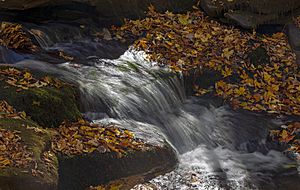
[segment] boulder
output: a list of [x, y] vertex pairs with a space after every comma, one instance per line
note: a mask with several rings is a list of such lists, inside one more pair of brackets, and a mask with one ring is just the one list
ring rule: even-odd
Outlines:
[[300, 28], [298, 27], [294, 24], [289, 24], [287, 27], [287, 31], [289, 39], [290, 44], [293, 49], [297, 51], [300, 51]]
[[173, 170], [177, 163], [177, 157], [175, 151], [167, 143], [162, 147], [153, 147], [152, 149], [145, 151], [136, 151], [128, 153], [129, 154], [120, 158], [116, 153], [107, 153], [103, 154], [99, 153], [86, 154], [77, 156], [73, 156], [59, 155], [59, 172], [60, 176], [59, 181], [59, 189], [63, 190], [64, 189], [80, 190], [85, 189], [91, 186], [96, 186], [102, 184], [106, 184], [111, 181], [126, 177], [138, 175], [146, 180], [148, 180], [156, 176]]
[[163, 11], [169, 10], [174, 11], [183, 11], [191, 8], [197, 1], [195, 0], [184, 0], [186, 1], [178, 0], [129, 0], [125, 1], [113, 0], [67, 0], [63, 1], [57, 0], [6, 0], [0, 2], [0, 10], [15, 10], [22, 11], [30, 10], [23, 16], [33, 15], [46, 18], [49, 19], [57, 17], [61, 20], [68, 19], [66, 20], [83, 19], [85, 15], [89, 15], [96, 19], [100, 19], [101, 23], [106, 23], [113, 24], [122, 22], [124, 18], [137, 18], [145, 16], [145, 12], [150, 5], [155, 6], [158, 10]]
[[[20, 90], [20, 88], [10, 85], [4, 79], [0, 81], [0, 100], [4, 100], [14, 107], [19, 111], [25, 111], [31, 118], [33, 120], [43, 127], [57, 127], [65, 120], [69, 120], [71, 121], [76, 120], [82, 116], [78, 108], [76, 99], [77, 95], [76, 90], [72, 85], [66, 84], [58, 88], [54, 86], [36, 87], [30, 88], [27, 90]], [[2, 70], [9, 67], [6, 66], [0, 66], [1, 71]], [[41, 77], [42, 73], [38, 73], [36, 76]]]
[[[147, 144], [147, 148], [143, 149], [127, 150], [125, 155], [122, 156], [114, 151], [102, 153], [97, 151], [87, 154], [75, 155], [71, 156], [63, 154], [58, 154], [59, 162], [59, 172], [60, 176], [59, 183], [59, 189], [65, 189], [80, 190], [88, 188], [90, 186], [106, 185], [115, 180], [121, 180], [124, 178], [138, 179], [137, 181], [133, 181], [128, 185], [132, 187], [139, 183], [147, 181], [159, 175], [172, 171], [178, 165], [177, 153], [160, 132], [153, 125], [143, 124], [135, 121], [125, 120], [106, 119], [95, 122], [102, 125], [110, 125], [112, 124], [118, 126], [122, 129], [126, 129], [133, 132], [135, 138], [138, 139]], [[131, 189], [123, 187], [119, 189]]]
[[231, 1], [225, 0], [202, 0], [201, 5], [202, 9], [210, 16], [220, 18], [224, 21], [232, 22], [245, 28], [255, 28], [258, 26], [266, 24], [284, 24], [290, 21], [295, 15], [299, 14], [300, 8], [300, 1], [296, 0], [250, 0], [235, 0]]
[[300, 66], [300, 28], [293, 23], [289, 24], [288, 23], [287, 29], [287, 33], [289, 40], [289, 42], [294, 51], [296, 55], [296, 60], [298, 65], [299, 64]]
[[[53, 154], [47, 154], [47, 149], [49, 148], [50, 142], [53, 135], [53, 132], [40, 128], [37, 124], [30, 120], [26, 119], [2, 118], [0, 120], [0, 130], [16, 131], [21, 138], [21, 142], [25, 145], [28, 152], [32, 153], [32, 157], [33, 161], [21, 167], [11, 166], [0, 168], [0, 190], [21, 190], [25, 189], [36, 190], [52, 190], [57, 189], [58, 181], [58, 162], [56, 156]], [[47, 159], [45, 156], [47, 155]]]

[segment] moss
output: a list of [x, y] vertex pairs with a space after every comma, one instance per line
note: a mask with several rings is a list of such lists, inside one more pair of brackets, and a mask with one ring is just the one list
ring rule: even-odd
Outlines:
[[57, 127], [62, 121], [67, 120], [74, 121], [81, 117], [81, 114], [78, 108], [76, 95], [77, 93], [75, 88], [70, 85], [65, 85], [60, 89], [53, 87], [48, 86], [40, 88], [31, 88], [28, 90], [23, 90], [17, 93], [17, 88], [9, 85], [4, 81], [0, 81], [0, 100], [5, 100], [19, 111], [24, 111], [35, 121], [40, 125], [44, 127]]
[[127, 62], [127, 64], [129, 67], [131, 69], [136, 72], [139, 72], [140, 71], [138, 66], [133, 63], [129, 62]]
[[121, 64], [116, 67], [122, 72], [128, 72], [131, 70], [129, 68], [124, 65], [121, 65]]
[[[55, 133], [51, 130], [41, 129], [36, 123], [31, 120], [9, 119], [0, 119], [0, 128], [13, 131], [18, 131], [22, 141], [29, 151], [33, 153], [33, 158], [36, 164], [32, 164], [24, 168], [17, 168], [11, 167], [5, 168], [0, 170], [0, 190], [13, 189], [23, 189], [22, 185], [31, 185], [32, 189], [39, 189], [43, 186], [50, 186], [52, 187], [57, 185], [58, 177], [58, 162], [55, 156], [50, 159], [53, 160], [51, 169], [42, 159], [42, 154], [49, 149], [52, 137]], [[33, 176], [31, 169], [36, 169], [44, 174], [43, 175]], [[35, 129], [38, 128], [38, 130]]]
[[117, 67], [120, 71], [125, 72], [133, 71], [136, 72], [140, 72], [139, 67], [133, 63], [129, 62], [126, 62], [126, 64], [121, 64], [117, 65]]

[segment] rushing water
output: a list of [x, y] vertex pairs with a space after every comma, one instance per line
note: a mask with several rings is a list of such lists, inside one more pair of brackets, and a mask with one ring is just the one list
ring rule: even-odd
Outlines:
[[[148, 62], [143, 53], [129, 50], [117, 60], [109, 60], [92, 58], [83, 65], [77, 65], [66, 63], [54, 66], [46, 63], [30, 61], [20, 61], [17, 65], [45, 71], [56, 75], [79, 85], [81, 93], [81, 100], [86, 117], [97, 122], [116, 122], [127, 128], [134, 130], [139, 136], [148, 135], [146, 139], [151, 140], [152, 134], [167, 138], [178, 152], [180, 162], [178, 167], [175, 171], [153, 179], [150, 183], [160, 189], [265, 189], [295, 189], [300, 188], [297, 164], [286, 157], [280, 152], [272, 149], [272, 145], [266, 142], [268, 129], [280, 125], [280, 121], [272, 120], [264, 116], [245, 112], [236, 112], [226, 106], [218, 104], [215, 98], [206, 98], [186, 97], [181, 79], [165, 69], [158, 67], [156, 63]], [[142, 189], [146, 186], [139, 185], [134, 189]]]

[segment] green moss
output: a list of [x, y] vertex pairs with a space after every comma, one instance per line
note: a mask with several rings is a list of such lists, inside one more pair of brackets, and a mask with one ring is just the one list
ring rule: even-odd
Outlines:
[[117, 65], [117, 67], [120, 71], [125, 72], [133, 71], [136, 72], [140, 72], [140, 71], [139, 67], [135, 64], [131, 62], [126, 62], [126, 64], [121, 64]]
[[48, 86], [41, 88], [31, 88], [28, 90], [23, 90], [17, 93], [17, 88], [9, 85], [4, 81], [0, 81], [0, 100], [5, 100], [11, 105], [19, 111], [24, 111], [35, 121], [40, 125], [44, 127], [55, 127], [59, 126], [62, 121], [67, 120], [74, 121], [81, 117], [81, 114], [78, 108], [77, 100], [76, 95], [77, 93], [75, 88], [70, 85], [65, 85], [60, 89], [53, 87]]
[[129, 68], [124, 65], [118, 65], [117, 67], [120, 71], [124, 72], [128, 72], [131, 70]]
[[140, 71], [138, 66], [133, 63], [129, 62], [127, 62], [127, 64], [129, 67], [130, 68], [136, 72], [139, 72]]
[[22, 138], [22, 139], [30, 151], [34, 153], [34, 158], [39, 159], [40, 155], [44, 150], [44, 147], [48, 146], [47, 145], [47, 141], [49, 143], [51, 139], [51, 138], [54, 133], [50, 131], [42, 129], [38, 129], [42, 132], [38, 133], [36, 132], [32, 129], [28, 129], [27, 126], [39, 128], [39, 126], [34, 122], [30, 120], [10, 119], [0, 119], [0, 128], [13, 131], [19, 131]]
[[12, 167], [0, 169], [0, 188], [6, 188], [5, 185], [9, 187], [14, 186], [19, 182], [25, 184], [30, 181], [35, 181], [36, 183], [49, 184], [56, 184], [58, 179], [58, 162], [56, 156], [53, 157], [52, 167], [50, 169], [47, 165], [41, 158], [43, 153], [49, 149], [51, 140], [54, 134], [54, 131], [40, 128], [36, 123], [31, 120], [9, 119], [0, 119], [0, 128], [13, 131], [18, 131], [24, 145], [26, 145], [28, 151], [33, 152], [33, 158], [36, 162], [37, 166], [37, 169], [43, 173], [43, 175], [34, 177], [31, 173], [31, 169], [35, 168], [34, 164], [28, 166], [24, 168], [16, 168]]

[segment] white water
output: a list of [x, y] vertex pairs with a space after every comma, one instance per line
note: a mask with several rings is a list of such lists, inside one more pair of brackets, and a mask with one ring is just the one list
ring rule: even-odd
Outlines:
[[[67, 63], [56, 66], [45, 65], [44, 63], [28, 61], [18, 63], [18, 65], [42, 70], [54, 74], [79, 85], [82, 95], [81, 99], [88, 118], [102, 122], [114, 121], [134, 131], [140, 136], [153, 142], [159, 139], [167, 138], [179, 153], [179, 168], [170, 173], [156, 178], [151, 181], [158, 189], [276, 189], [283, 189], [279, 185], [281, 176], [292, 175], [290, 185], [296, 189], [299, 187], [299, 176], [297, 172], [297, 165], [277, 151], [271, 149], [270, 145], [265, 140], [269, 128], [279, 125], [279, 123], [263, 116], [243, 112], [238, 113], [225, 106], [217, 105], [214, 99], [186, 98], [181, 80], [177, 77], [168, 74], [168, 70], [157, 67], [155, 63], [148, 62], [145, 58], [143, 53], [130, 50], [116, 60], [103, 60], [95, 59], [84, 65], [74, 65]], [[144, 189], [141, 185], [135, 189]]]

